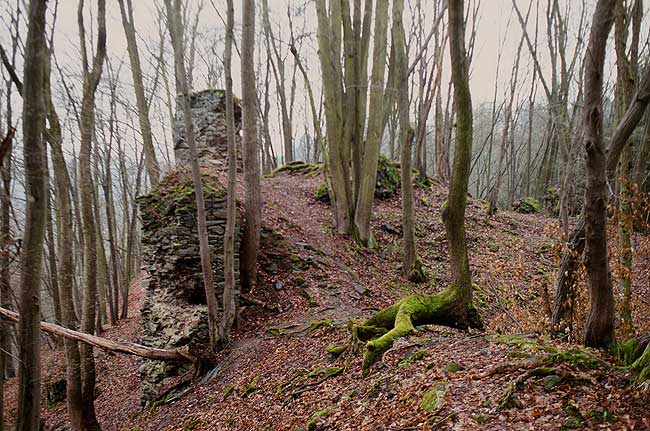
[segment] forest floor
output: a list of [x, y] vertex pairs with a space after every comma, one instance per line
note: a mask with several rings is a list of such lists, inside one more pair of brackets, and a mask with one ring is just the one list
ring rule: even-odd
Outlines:
[[[193, 385], [188, 392], [166, 404], [143, 408], [138, 398], [138, 358], [97, 351], [97, 415], [103, 430], [469, 430], [650, 429], [649, 395], [632, 386], [629, 375], [608, 354], [579, 348], [580, 325], [576, 324], [568, 343], [548, 338], [549, 301], [560, 253], [555, 219], [504, 211], [487, 217], [480, 202], [469, 199], [466, 222], [476, 303], [486, 323], [486, 332], [463, 332], [440, 326], [423, 326], [415, 335], [400, 340], [376, 363], [368, 377], [361, 378], [361, 354], [334, 358], [327, 350], [328, 345], [348, 342], [347, 322], [360, 319], [410, 293], [436, 293], [449, 283], [449, 260], [440, 209], [446, 197], [446, 188], [436, 185], [429, 190], [416, 189], [417, 246], [429, 279], [425, 284], [413, 285], [401, 275], [401, 218], [399, 196], [376, 203], [373, 228], [380, 247], [374, 250], [358, 249], [349, 239], [334, 235], [329, 206], [313, 199], [321, 179], [283, 173], [263, 180], [263, 230], [258, 287], [250, 296], [281, 307], [277, 313], [250, 306], [242, 310], [234, 340], [209, 380]], [[638, 332], [650, 331], [650, 237], [635, 237], [634, 318]], [[137, 279], [132, 288], [129, 318], [102, 334], [111, 339], [138, 341], [140, 336], [139, 307], [141, 292]], [[43, 351], [44, 384], [65, 375], [61, 352]], [[65, 403], [48, 406], [43, 396], [45, 429], [66, 429]], [[7, 383], [9, 416], [15, 413], [15, 379]], [[583, 281], [575, 321], [583, 321], [586, 305]], [[553, 370], [538, 368], [542, 362]]]

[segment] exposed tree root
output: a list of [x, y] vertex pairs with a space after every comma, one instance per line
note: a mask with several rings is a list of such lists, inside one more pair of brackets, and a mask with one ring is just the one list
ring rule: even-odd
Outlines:
[[483, 324], [477, 311], [471, 303], [465, 302], [459, 298], [457, 289], [450, 287], [435, 295], [414, 295], [406, 297], [395, 304], [379, 311], [373, 316], [360, 325], [352, 325], [353, 336], [361, 341], [368, 341], [365, 347], [362, 370], [364, 376], [368, 374], [370, 368], [383, 353], [388, 350], [397, 339], [414, 333], [416, 326], [426, 324], [439, 324], [463, 329], [472, 328], [482, 328]]
[[646, 389], [650, 389], [650, 333], [647, 333], [631, 339], [618, 347], [618, 356], [625, 364], [629, 365], [629, 369], [636, 374], [635, 381]]
[[421, 283], [427, 280], [426, 274], [423, 268], [421, 260], [416, 256], [415, 260], [413, 264], [409, 270], [407, 274], [408, 276], [408, 280], [414, 283]]
[[481, 373], [476, 375], [477, 378], [485, 378], [497, 374], [503, 374], [513, 372], [520, 370], [527, 370], [539, 368], [549, 367], [553, 365], [563, 365], [582, 370], [601, 368], [607, 368], [609, 364], [581, 349], [569, 349], [569, 350], [548, 354], [544, 357], [522, 361], [504, 363], [493, 366]]
[[592, 384], [594, 383], [593, 379], [586, 375], [582, 374], [576, 374], [559, 367], [536, 367], [528, 371], [520, 376], [509, 385], [507, 387], [503, 395], [499, 401], [499, 407], [503, 409], [514, 407], [520, 407], [521, 403], [516, 399], [516, 392], [520, 390], [528, 379], [538, 377], [557, 376], [564, 382], [572, 382], [580, 384]]

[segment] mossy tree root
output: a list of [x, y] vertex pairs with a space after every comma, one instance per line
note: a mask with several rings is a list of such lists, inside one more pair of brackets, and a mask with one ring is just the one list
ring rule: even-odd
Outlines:
[[483, 329], [483, 324], [479, 314], [472, 304], [460, 296], [457, 289], [450, 287], [435, 295], [411, 295], [388, 307], [379, 311], [362, 324], [352, 326], [353, 336], [362, 341], [368, 341], [365, 347], [362, 369], [364, 377], [368, 373], [371, 367], [381, 355], [389, 349], [397, 339], [414, 333], [416, 326], [426, 324], [439, 324], [462, 329], [473, 328]]
[[630, 369], [637, 374], [636, 381], [647, 388], [650, 388], [650, 344], [648, 344], [643, 352], [644, 353], [630, 365]]
[[414, 283], [421, 283], [426, 281], [426, 274], [423, 267], [420, 259], [416, 256], [415, 260], [413, 264], [409, 270], [407, 275], [409, 280]]
[[636, 382], [643, 385], [647, 388], [650, 388], [650, 333], [647, 333], [631, 339], [624, 343], [619, 345], [617, 349], [617, 355], [624, 364], [628, 365], [630, 370], [636, 374]]

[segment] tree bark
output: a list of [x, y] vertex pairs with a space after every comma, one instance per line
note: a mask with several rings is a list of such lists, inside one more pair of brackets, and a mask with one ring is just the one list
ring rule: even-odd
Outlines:
[[153, 144], [150, 120], [149, 119], [149, 107], [145, 97], [144, 86], [140, 61], [136, 38], [135, 26], [133, 16], [132, 0], [124, 0], [118, 0], [122, 21], [127, 43], [127, 49], [129, 56], [136, 100], [137, 109], [145, 156], [145, 164], [152, 186], [158, 183], [160, 175], [160, 167], [158, 163]]
[[585, 63], [584, 139], [587, 157], [587, 182], [585, 194], [585, 233], [586, 245], [584, 261], [588, 276], [590, 303], [584, 336], [584, 344], [593, 347], [609, 347], [615, 342], [614, 321], [614, 302], [608, 254], [606, 225], [607, 221], [606, 211], [607, 199], [607, 177], [606, 173], [607, 161], [603, 139], [603, 126], [602, 97], [603, 75], [607, 41], [613, 22], [612, 12], [617, 0], [599, 0], [594, 13]]
[[46, 150], [43, 134], [45, 127], [45, 109], [42, 95], [44, 81], [45, 47], [46, 3], [38, 0], [30, 0], [28, 12], [28, 32], [25, 46], [23, 124], [23, 136], [25, 183], [27, 197], [21, 267], [20, 308], [22, 312], [19, 322], [19, 357], [17, 411], [16, 431], [38, 431], [40, 427], [40, 327], [40, 281], [47, 207]]
[[[585, 246], [585, 222], [583, 214], [576, 224], [570, 236], [571, 240], [568, 245], [568, 249], [563, 255], [558, 275], [551, 326], [554, 333], [563, 330], [565, 326], [562, 321], [571, 315], [572, 311], [571, 305], [573, 302], [572, 298], [575, 277], [574, 272], [577, 267], [577, 259], [581, 256]], [[619, 160], [622, 149], [624, 145], [630, 137], [641, 119], [650, 101], [650, 66], [646, 66], [635, 95], [615, 130], [605, 152], [608, 178], [612, 178]]]
[[241, 63], [242, 111], [244, 180], [246, 189], [245, 204], [246, 217], [243, 229], [243, 235], [240, 256], [240, 275], [243, 288], [251, 290], [257, 285], [257, 260], [260, 242], [261, 216], [260, 166], [257, 148], [257, 101], [254, 68], [255, 22], [255, 0], [242, 0], [242, 11], [243, 17]]
[[349, 149], [345, 151], [346, 146], [344, 140], [344, 118], [342, 76], [340, 63], [341, 17], [339, 0], [334, 1], [330, 20], [328, 14], [325, 0], [316, 0], [316, 7], [318, 23], [318, 40], [325, 104], [326, 130], [329, 166], [328, 171], [330, 176], [332, 205], [334, 214], [334, 224], [338, 234], [349, 234], [351, 225], [353, 195], [349, 183]]
[[[58, 325], [42, 321], [40, 324], [40, 329], [45, 332], [71, 340], [75, 342], [79, 342], [106, 350], [132, 355], [154, 360], [195, 363], [197, 359], [187, 351], [180, 349], [160, 349], [129, 342], [115, 341], [82, 332], [77, 331]], [[19, 314], [7, 309], [0, 308], [0, 318], [10, 322], [18, 322], [20, 318]]]
[[472, 288], [464, 222], [467, 198], [472, 149], [473, 125], [472, 101], [469, 86], [467, 59], [465, 45], [464, 0], [451, 0], [448, 8], [449, 22], [449, 33], [451, 64], [451, 76], [454, 88], [454, 98], [456, 109], [456, 139], [452, 174], [449, 189], [448, 203], [443, 210], [443, 218], [446, 229], [451, 265], [451, 288], [455, 293], [455, 308], [452, 312], [451, 318], [469, 325], [475, 312], [472, 302]]
[[[227, 217], [224, 238], [224, 275], [223, 312], [218, 329], [218, 341], [221, 347], [227, 345], [230, 337], [230, 333], [236, 314], [234, 293], [235, 293], [234, 243], [236, 219], [236, 190], [237, 164], [235, 142], [235, 134], [231, 66], [233, 38], [234, 14], [233, 0], [227, 0], [227, 16], [224, 63], [224, 70], [226, 85], [226, 118], [228, 149], [228, 174], [227, 197]], [[247, 47], [242, 46], [242, 49], [251, 50], [252, 46]], [[244, 15], [247, 20], [252, 17]], [[251, 58], [245, 58], [250, 62]]]
[[170, 37], [173, 45], [177, 83], [183, 96], [183, 109], [187, 143], [189, 148], [190, 156], [190, 162], [194, 183], [197, 208], [197, 218], [201, 263], [208, 310], [208, 318], [210, 337], [210, 345], [212, 349], [216, 348], [218, 327], [217, 318], [217, 307], [216, 296], [213, 281], [212, 265], [208, 241], [205, 204], [201, 180], [200, 166], [198, 161], [191, 109], [191, 91], [188, 87], [183, 45], [183, 25], [181, 21], [181, 0], [170, 0], [165, 0]]
[[369, 109], [366, 142], [364, 147], [359, 195], [354, 218], [355, 223], [354, 234], [358, 242], [369, 248], [374, 247], [374, 240], [372, 236], [370, 222], [376, 182], [378, 160], [384, 129], [384, 82], [386, 55], [388, 16], [388, 2], [379, 2], [376, 6], [375, 17], [373, 56], [373, 64], [371, 76], [371, 86], [369, 100]]
[[412, 178], [412, 147], [415, 134], [409, 123], [408, 78], [408, 70], [403, 19], [404, 0], [395, 0], [393, 4], [393, 19], [392, 40], [396, 55], [394, 59], [397, 63], [397, 73], [399, 85], [399, 97], [398, 101], [399, 119], [399, 143], [401, 150], [401, 184], [402, 216], [404, 250], [403, 263], [403, 272], [411, 281], [418, 282], [423, 281], [424, 277], [421, 263], [417, 253], [415, 237], [415, 227], [414, 200]]
[[[94, 181], [91, 167], [92, 139], [95, 117], [95, 93], [100, 80], [106, 53], [106, 37], [105, 0], [98, 0], [97, 5], [97, 47], [92, 63], [92, 69], [88, 69], [88, 61], [86, 55], [86, 44], [83, 18], [84, 0], [80, 0], [78, 10], [78, 20], [83, 69], [83, 91], [80, 116], [79, 180], [81, 214], [82, 218], [84, 278], [84, 292], [82, 304], [82, 332], [93, 335], [96, 329], [97, 285], [97, 246], [96, 223], [93, 203], [94, 199]], [[81, 383], [83, 410], [83, 429], [100, 430], [94, 409], [95, 387], [96, 380], [94, 359], [92, 347], [84, 344], [80, 346], [81, 362]]]
[[[61, 307], [61, 325], [71, 329], [77, 328], [78, 324], [73, 298], [73, 280], [74, 276], [73, 247], [74, 240], [72, 203], [70, 197], [71, 187], [69, 174], [62, 147], [62, 137], [60, 121], [52, 101], [50, 85], [50, 77], [51, 69], [49, 65], [45, 69], [45, 76], [44, 95], [49, 126], [45, 136], [51, 149], [51, 156], [54, 173], [56, 202], [58, 219], [58, 242], [57, 246], [59, 253], [59, 300]], [[82, 413], [80, 363], [80, 354], [78, 345], [76, 341], [63, 338], [66, 368], [66, 400], [69, 420], [73, 429], [78, 430], [82, 429]]]

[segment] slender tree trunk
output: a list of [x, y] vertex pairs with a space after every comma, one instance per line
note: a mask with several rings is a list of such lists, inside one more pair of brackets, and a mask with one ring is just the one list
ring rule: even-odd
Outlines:
[[[44, 89], [44, 96], [46, 101], [48, 122], [50, 127], [45, 135], [51, 148], [51, 155], [54, 174], [58, 220], [58, 234], [59, 266], [59, 293], [61, 309], [61, 325], [72, 330], [77, 329], [78, 325], [73, 298], [73, 280], [74, 276], [73, 247], [74, 241], [72, 204], [70, 198], [71, 189], [70, 178], [62, 147], [62, 136], [60, 122], [52, 101], [50, 86], [50, 69], [48, 61], [48, 66], [45, 70], [46, 78]], [[66, 362], [66, 399], [68, 415], [73, 430], [82, 430], [82, 413], [80, 363], [80, 354], [77, 342], [64, 337], [63, 342]]]
[[388, 2], [378, 2], [375, 13], [375, 22], [373, 56], [373, 64], [371, 78], [371, 87], [369, 101], [369, 110], [366, 141], [363, 154], [361, 181], [359, 191], [359, 196], [355, 212], [355, 224], [354, 233], [358, 242], [369, 248], [375, 247], [371, 231], [371, 216], [375, 190], [378, 161], [384, 128], [384, 82], [386, 55], [388, 16]]
[[[227, 129], [228, 151], [227, 218], [224, 239], [224, 275], [223, 312], [218, 330], [218, 336], [219, 344], [223, 347], [228, 343], [232, 326], [236, 313], [236, 309], [234, 293], [236, 288], [235, 283], [234, 246], [236, 219], [236, 188], [237, 166], [235, 142], [235, 133], [231, 70], [234, 18], [233, 0], [227, 0], [227, 18], [225, 43], [224, 70], [226, 85], [226, 123]], [[241, 56], [248, 61], [252, 60], [250, 52]], [[241, 46], [246, 50], [251, 50], [251, 46]], [[251, 17], [244, 15], [244, 19], [251, 19]], [[247, 70], [245, 78], [249, 78]]]
[[422, 281], [423, 275], [421, 264], [417, 254], [415, 237], [414, 214], [414, 200], [411, 168], [412, 152], [412, 146], [415, 134], [409, 123], [408, 80], [408, 70], [403, 19], [404, 0], [395, 0], [393, 4], [393, 18], [392, 43], [395, 47], [399, 88], [399, 95], [398, 104], [400, 125], [399, 138], [401, 153], [401, 167], [402, 215], [404, 250], [403, 270], [409, 279], [416, 282]]
[[[618, 167], [619, 211], [618, 229], [620, 276], [619, 285], [623, 295], [621, 315], [623, 336], [627, 339], [634, 337], [634, 327], [632, 319], [632, 242], [633, 226], [631, 208], [631, 201], [633, 197], [632, 171], [633, 165], [631, 156], [632, 146], [631, 139], [624, 147]], [[616, 55], [617, 72], [616, 95], [615, 99], [617, 120], [620, 121], [624, 115], [626, 107], [631, 103], [633, 95], [637, 72], [632, 64], [635, 60], [630, 60], [627, 55], [626, 45], [628, 37], [628, 15], [624, 0], [617, 0], [615, 12], [615, 35], [614, 39]], [[638, 53], [638, 46], [632, 45], [630, 50]], [[638, 43], [638, 33], [631, 38]], [[633, 29], [639, 31], [638, 26]]]
[[118, 0], [122, 21], [127, 43], [127, 49], [130, 61], [138, 115], [142, 139], [143, 147], [145, 154], [145, 164], [152, 186], [158, 182], [160, 175], [160, 169], [153, 144], [150, 120], [149, 119], [149, 107], [145, 97], [144, 86], [136, 37], [135, 26], [133, 16], [132, 0], [124, 0]]
[[[122, 309], [120, 315], [121, 320], [128, 318], [128, 300], [131, 280], [134, 274], [133, 267], [133, 257], [136, 239], [136, 229], [138, 221], [137, 216], [137, 203], [135, 199], [131, 199], [130, 206], [132, 214], [128, 215], [128, 210], [124, 210], [127, 217], [126, 250], [124, 275], [122, 295]], [[138, 164], [134, 192], [133, 196], [139, 195], [142, 183], [144, 158], [144, 151], [140, 156], [140, 160]], [[127, 204], [125, 208], [130, 207]]]
[[194, 183], [197, 208], [197, 218], [201, 263], [208, 310], [208, 318], [210, 337], [210, 348], [215, 349], [217, 345], [217, 334], [218, 328], [216, 295], [213, 282], [212, 264], [208, 241], [208, 234], [206, 222], [206, 211], [201, 179], [200, 167], [197, 154], [193, 123], [191, 112], [191, 93], [188, 86], [183, 45], [183, 25], [181, 21], [181, 0], [170, 0], [165, 0], [169, 30], [174, 52], [176, 76], [177, 83], [183, 96], [183, 111], [187, 142], [190, 153], [190, 162]]
[[21, 257], [21, 277], [19, 333], [20, 337], [19, 350], [17, 431], [40, 431], [40, 281], [47, 206], [46, 150], [43, 134], [45, 127], [45, 109], [43, 101], [44, 68], [46, 56], [45, 39], [45, 23], [46, 3], [42, 1], [30, 0], [28, 12], [28, 32], [25, 46], [23, 124], [23, 138], [25, 181], [27, 201], [26, 206], [23, 246]]
[[[78, 18], [84, 77], [80, 121], [79, 178], [80, 199], [84, 248], [83, 252], [84, 274], [84, 292], [82, 304], [82, 316], [81, 331], [93, 335], [96, 329], [97, 289], [97, 245], [96, 224], [94, 208], [94, 181], [91, 164], [92, 140], [95, 117], [95, 93], [101, 77], [106, 51], [105, 0], [97, 0], [97, 22], [98, 26], [97, 49], [92, 62], [92, 69], [88, 70], [88, 62], [86, 56], [86, 46], [83, 16], [84, 0], [80, 0], [78, 10]], [[92, 346], [80, 345], [83, 416], [83, 428], [89, 430], [100, 430], [94, 409], [96, 373]]]
[[255, 0], [242, 0], [242, 11], [243, 17], [241, 63], [243, 143], [244, 180], [246, 189], [245, 207], [246, 213], [240, 256], [241, 262], [240, 271], [241, 275], [242, 287], [251, 290], [256, 286], [257, 278], [257, 258], [259, 250], [261, 223], [261, 201], [259, 165], [259, 158], [257, 148], [257, 128], [256, 119], [257, 103], [254, 68], [255, 22]]
[[344, 118], [343, 102], [341, 95], [343, 94], [341, 69], [339, 60], [340, 56], [340, 32], [341, 22], [340, 3], [338, 10], [332, 10], [330, 21], [328, 14], [325, 0], [316, 0], [316, 5], [318, 24], [318, 34], [319, 54], [323, 84], [323, 91], [325, 102], [326, 130], [329, 163], [328, 172], [330, 177], [332, 205], [334, 214], [334, 224], [338, 234], [346, 234], [350, 232], [351, 222], [351, 211], [353, 199], [349, 185], [349, 154], [344, 151], [345, 146], [343, 130]]
[[[10, 224], [11, 186], [11, 157], [15, 130], [8, 122], [8, 129], [6, 137], [4, 139], [9, 141], [8, 150], [4, 158], [0, 160], [0, 172], [2, 180], [2, 184], [0, 230], [0, 247], [4, 252], [0, 256], [0, 307], [7, 308], [12, 308], [9, 263], [9, 258], [6, 252], [8, 246], [11, 238]], [[7, 370], [9, 361], [8, 354], [11, 350], [10, 327], [0, 322], [0, 430], [4, 430], [4, 382], [8, 375]]]
[[[48, 259], [50, 284], [54, 310], [55, 323], [60, 324], [61, 322], [61, 309], [59, 297], [59, 274], [57, 262], [56, 249], [54, 238], [54, 230], [52, 212], [52, 207], [50, 204], [49, 196], [48, 199], [47, 222], [47, 227], [46, 227], [48, 250]], [[48, 173], [48, 179], [50, 176], [48, 171]], [[48, 185], [48, 192], [49, 190], [49, 183]]]
[[614, 323], [614, 302], [608, 255], [606, 224], [607, 186], [605, 146], [603, 140], [602, 90], [604, 65], [607, 40], [613, 21], [612, 12], [617, 0], [599, 0], [594, 13], [585, 64], [584, 138], [587, 155], [587, 185], [585, 195], [585, 218], [586, 246], [584, 260], [589, 282], [590, 302], [589, 312], [585, 328], [584, 341], [586, 345], [594, 347], [609, 347], [615, 342]]
[[456, 110], [456, 140], [452, 173], [447, 204], [442, 213], [446, 229], [451, 265], [451, 288], [454, 292], [456, 306], [451, 319], [473, 326], [479, 326], [477, 314], [472, 304], [472, 288], [464, 222], [467, 198], [469, 173], [471, 161], [473, 129], [472, 104], [469, 86], [467, 59], [465, 45], [464, 0], [451, 0], [448, 7], [451, 66], [451, 77], [454, 88], [454, 98]]
[[648, 175], [648, 161], [650, 158], [650, 115], [646, 113], [645, 130], [643, 136], [643, 140], [639, 149], [634, 170], [634, 179], [639, 188], [643, 189], [643, 185], [648, 181], [647, 173]]

